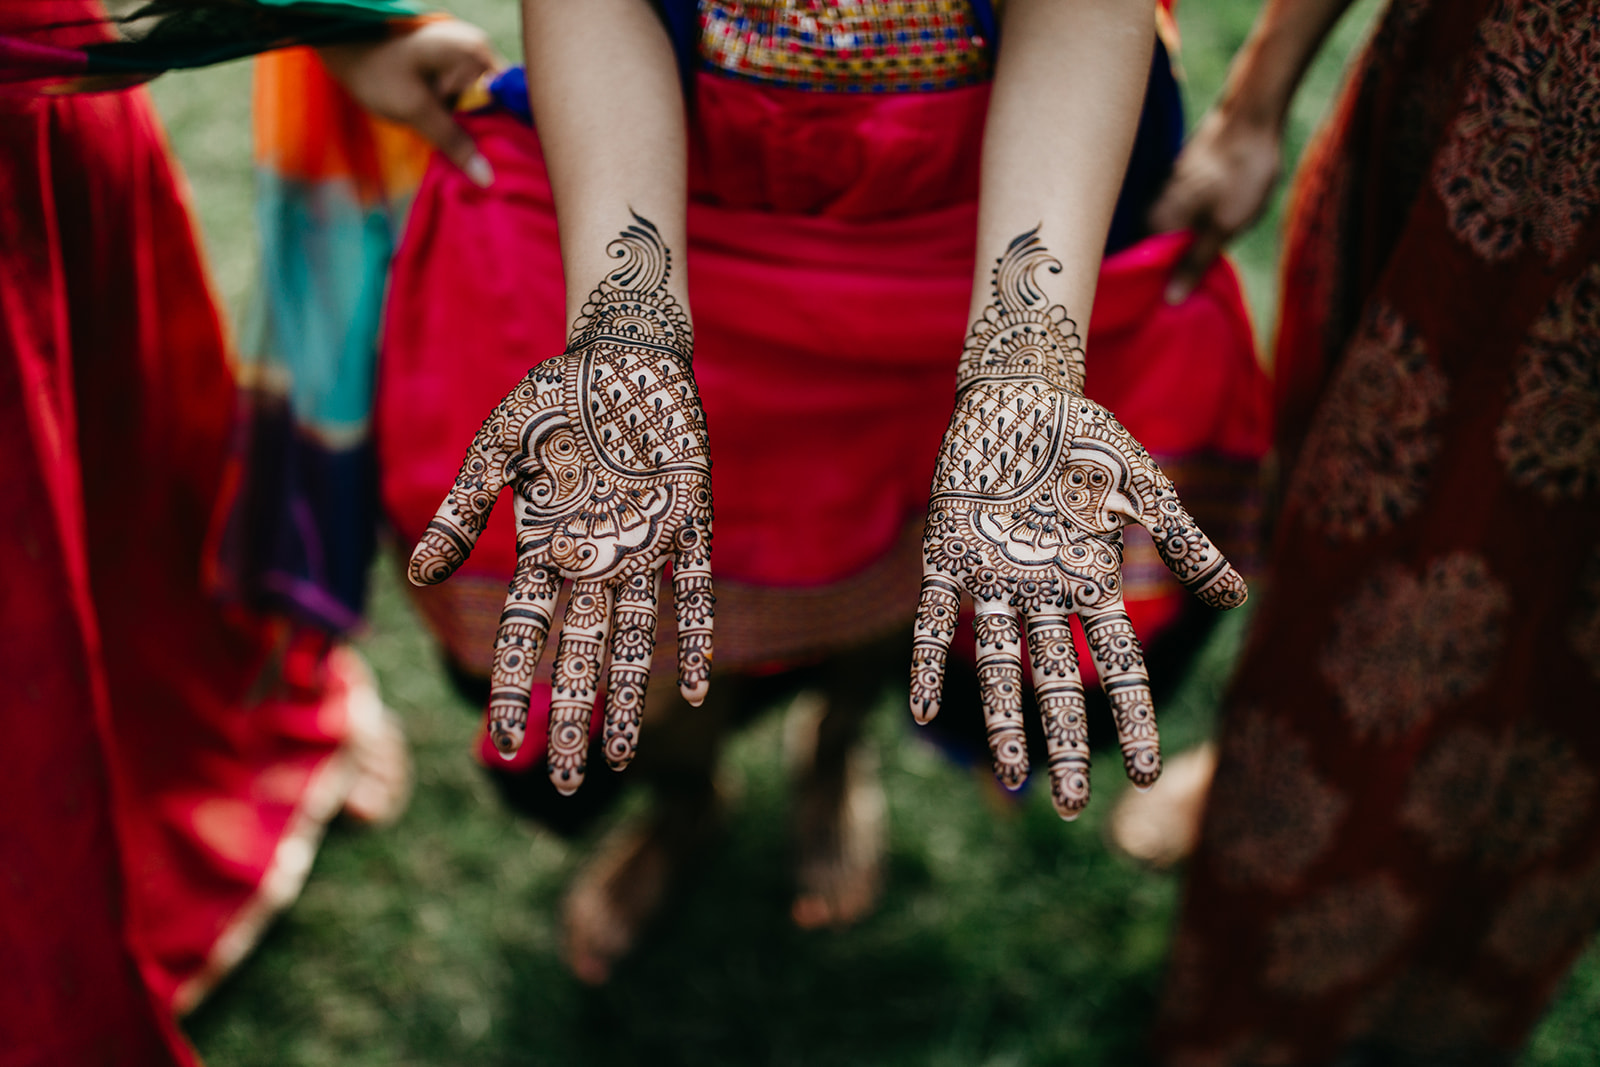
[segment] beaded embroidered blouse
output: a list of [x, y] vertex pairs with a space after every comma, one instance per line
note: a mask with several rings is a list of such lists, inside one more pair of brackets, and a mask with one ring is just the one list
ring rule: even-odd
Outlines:
[[990, 50], [967, 0], [699, 0], [700, 52], [704, 64], [733, 76], [777, 86], [833, 92], [929, 92], [959, 88], [987, 81], [991, 74]]

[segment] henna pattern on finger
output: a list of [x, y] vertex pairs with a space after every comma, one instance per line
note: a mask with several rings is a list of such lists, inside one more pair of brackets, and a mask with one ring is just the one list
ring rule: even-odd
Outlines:
[[1066, 616], [1029, 619], [1028, 636], [1030, 659], [1045, 733], [1054, 807], [1064, 819], [1076, 819], [1088, 802], [1090, 793], [1090, 757], [1085, 700], [1074, 639]]
[[[1216, 608], [1236, 607], [1248, 596], [1244, 581], [1184, 509], [1171, 483], [1144, 449], [1106, 409], [1083, 396], [1083, 345], [1064, 306], [1050, 303], [1040, 283], [1041, 273], [1059, 273], [1062, 265], [1043, 247], [1037, 228], [1014, 239], [993, 268], [991, 301], [970, 329], [959, 367], [956, 403], [937, 461], [924, 538], [925, 579], [913, 650], [912, 705], [919, 718], [935, 711], [943, 672], [944, 612], [963, 590], [980, 602], [1007, 606], [1029, 621], [1032, 644], [1035, 620], [1053, 620], [1040, 633], [1071, 642], [1064, 620], [1073, 613], [1083, 616], [1118, 726], [1127, 774], [1139, 786], [1153, 783], [1161, 765], [1143, 655], [1122, 610], [1123, 528], [1130, 523], [1145, 525], [1166, 565], [1189, 590]], [[1080, 811], [1088, 796], [1086, 732], [1075, 662], [1059, 652], [1050, 671], [1035, 676], [1051, 745], [1052, 782], [1057, 808], [1067, 818]], [[995, 726], [1009, 715], [1007, 677], [997, 662], [983, 689], [998, 773], [1007, 784], [1019, 780], [1007, 730]], [[986, 631], [1001, 624], [979, 619]], [[980, 679], [985, 673], [980, 636]]]
[[[673, 577], [678, 633], [679, 688], [685, 699], [696, 706], [704, 699], [712, 664], [712, 629], [715, 600], [709, 568], [711, 528], [708, 520], [703, 527], [695, 523], [688, 524], [678, 533], [678, 548]], [[709, 510], [709, 492], [705, 503]]]
[[435, 584], [449, 577], [467, 557], [486, 524], [495, 499], [506, 482], [504, 446], [507, 442], [506, 430], [513, 407], [533, 397], [532, 388], [525, 381], [493, 409], [480, 428], [463, 462], [450, 492], [413, 550], [408, 567], [408, 579], [418, 587]]
[[1096, 615], [1081, 614], [1086, 639], [1101, 677], [1102, 687], [1111, 705], [1127, 777], [1137, 786], [1148, 789], [1158, 777], [1161, 767], [1159, 740], [1142, 647], [1126, 614], [1119, 607]]
[[533, 675], [551, 627], [551, 615], [559, 586], [559, 577], [548, 568], [526, 558], [520, 560], [509, 586], [507, 597], [497, 628], [488, 713], [490, 738], [496, 749], [508, 758], [520, 747], [526, 731]]
[[581, 785], [586, 769], [590, 725], [598, 692], [600, 670], [612, 608], [608, 586], [594, 581], [580, 581], [573, 585], [564, 616], [562, 632], [552, 673], [548, 749], [548, 767], [551, 781], [559, 792], [569, 795]]
[[911, 711], [916, 722], [925, 725], [937, 715], [941, 704], [944, 667], [955, 631], [960, 609], [960, 589], [955, 583], [938, 575], [929, 575], [923, 581], [913, 637], [913, 656], [910, 691]]
[[984, 707], [987, 738], [994, 761], [996, 778], [1008, 789], [1017, 790], [1025, 783], [1029, 768], [1026, 741], [1022, 718], [1022, 675], [1020, 659], [1020, 634], [1016, 618], [1008, 613], [993, 612], [976, 615], [974, 622], [978, 679]]
[[497, 639], [496, 695], [490, 709], [496, 746], [507, 756], [519, 747], [526, 721], [529, 686], [550, 625], [555, 589], [563, 579], [574, 583], [554, 661], [549, 759], [552, 778], [564, 793], [581, 783], [600, 670], [608, 650], [612, 654], [605, 753], [611, 766], [625, 766], [636, 746], [656, 616], [656, 585], [664, 564], [674, 560], [685, 674], [702, 694], [710, 673], [712, 604], [709, 568], [712, 513], [706, 424], [692, 372], [693, 336], [687, 313], [668, 291], [673, 259], [653, 224], [636, 215], [606, 250], [614, 266], [590, 294], [572, 328], [565, 352], [534, 367], [484, 420], [449, 494], [414, 551], [409, 574], [418, 585], [444, 580], [469, 555], [502, 487], [510, 486], [515, 496], [519, 573], [525, 571], [543, 617], [534, 619], [527, 604], [508, 605]]
[[618, 593], [610, 653], [603, 748], [608, 765], [615, 770], [622, 770], [630, 763], [636, 751], [645, 695], [649, 679], [657, 619], [657, 574], [634, 575]]

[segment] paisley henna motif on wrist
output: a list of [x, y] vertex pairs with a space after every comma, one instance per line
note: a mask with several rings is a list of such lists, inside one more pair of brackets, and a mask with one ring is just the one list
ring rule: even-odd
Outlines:
[[502, 487], [514, 490], [519, 561], [497, 639], [490, 718], [492, 738], [502, 754], [515, 753], [525, 732], [529, 684], [550, 629], [556, 592], [562, 579], [574, 582], [555, 659], [550, 730], [550, 773], [559, 791], [572, 792], [586, 771], [588, 729], [606, 656], [610, 655], [604, 753], [610, 766], [626, 766], [636, 746], [654, 631], [660, 570], [671, 561], [680, 622], [681, 688], [697, 704], [708, 685], [711, 645], [710, 557], [712, 512], [705, 420], [692, 373], [693, 334], [686, 312], [668, 292], [672, 258], [653, 225], [638, 215], [606, 249], [616, 265], [588, 296], [563, 353], [536, 366], [491, 413], [473, 442], [454, 486], [411, 556], [410, 577], [419, 585], [446, 579], [469, 554]]
[[1128, 776], [1139, 786], [1149, 786], [1160, 772], [1159, 749], [1143, 654], [1122, 604], [1122, 527], [1134, 521], [1147, 527], [1163, 559], [1179, 581], [1210, 605], [1227, 608], [1245, 602], [1245, 583], [1180, 504], [1172, 485], [1146, 452], [1106, 409], [1083, 396], [1083, 348], [1066, 308], [1050, 303], [1039, 283], [1041, 273], [1061, 270], [1033, 230], [1013, 240], [993, 270], [992, 300], [972, 326], [960, 364], [955, 409], [938, 458], [924, 540], [924, 583], [914, 640], [911, 698], [914, 715], [923, 722], [937, 713], [943, 667], [961, 591], [982, 605], [977, 623], [979, 671], [997, 774], [1011, 788], [1020, 785], [1028, 766], [1020, 728], [1020, 622], [1026, 625], [1049, 750], [1053, 798], [1063, 817], [1074, 818], [1089, 798], [1088, 756], [1082, 685], [1067, 618], [1078, 613], [1116, 721]]

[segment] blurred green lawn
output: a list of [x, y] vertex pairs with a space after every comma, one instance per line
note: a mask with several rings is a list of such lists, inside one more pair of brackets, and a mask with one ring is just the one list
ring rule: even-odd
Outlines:
[[[788, 922], [787, 808], [776, 716], [744, 734], [731, 753], [744, 795], [720, 846], [661, 927], [604, 991], [587, 990], [566, 975], [558, 960], [560, 890], [583, 854], [507, 815], [468, 758], [479, 715], [450, 692], [437, 659], [387, 565], [380, 567], [369, 630], [360, 644], [378, 672], [387, 702], [403, 716], [417, 756], [417, 796], [404, 820], [384, 831], [333, 826], [301, 901], [272, 928], [260, 950], [187, 1022], [187, 1031], [212, 1067], [465, 1064], [922, 1065], [1126, 1064], [1139, 1061], [1158, 993], [1179, 878], [1142, 872], [1104, 849], [1102, 823], [1121, 785], [1111, 765], [1101, 771], [1088, 815], [1063, 825], [1039, 789], [999, 816], [970, 772], [954, 767], [916, 738], [898, 701], [875, 718], [891, 808], [890, 885], [880, 913], [848, 933], [800, 934]], [[248, 291], [255, 254], [249, 158], [249, 65], [238, 65], [160, 80], [153, 90], [191, 180], [220, 289], [236, 314]], [[1190, 0], [1179, 8], [1191, 122], [1212, 98], [1254, 12], [1254, 0]], [[1600, 955], [1589, 953], [1523, 1059], [1527, 1067], [1590, 1064], [1600, 1061]], [[1233, 618], [1220, 629], [1180, 691], [1161, 708], [1167, 751], [1175, 752], [1207, 736], [1244, 620]], [[1376, 12], [1377, 0], [1361, 0], [1307, 81], [1293, 113], [1288, 144], [1294, 157], [1327, 108], [1347, 56]], [[1234, 248], [1263, 339], [1269, 336], [1280, 211], [1276, 201], [1261, 225]], [[443, 5], [487, 28], [506, 55], [519, 54], [513, 0], [454, 0]]]

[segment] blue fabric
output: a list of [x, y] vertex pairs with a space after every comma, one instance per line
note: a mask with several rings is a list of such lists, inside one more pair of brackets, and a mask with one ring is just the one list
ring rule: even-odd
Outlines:
[[991, 51], [996, 51], [999, 43], [999, 23], [993, 0], [971, 0], [970, 9]]
[[527, 125], [532, 126], [531, 104], [528, 97], [526, 73], [523, 66], [519, 65], [503, 70], [491, 80], [488, 91], [494, 103]]
[[1108, 235], [1106, 254], [1125, 249], [1150, 234], [1145, 217], [1165, 184], [1184, 139], [1185, 129], [1183, 102], [1169, 55], [1163, 44], [1157, 40], [1138, 129]]
[[658, 7], [671, 39], [686, 97], [693, 104], [693, 80], [699, 68], [699, 16], [697, 0], [658, 0]]

